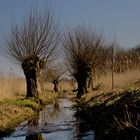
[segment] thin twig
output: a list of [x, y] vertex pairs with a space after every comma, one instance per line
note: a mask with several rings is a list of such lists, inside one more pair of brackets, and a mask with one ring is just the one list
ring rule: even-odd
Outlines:
[[140, 131], [140, 129], [135, 126], [132, 124], [128, 122], [125, 122], [126, 124], [132, 127], [138, 131]]
[[115, 116], [113, 115], [114, 118], [117, 123], [120, 127], [122, 130], [123, 128]]

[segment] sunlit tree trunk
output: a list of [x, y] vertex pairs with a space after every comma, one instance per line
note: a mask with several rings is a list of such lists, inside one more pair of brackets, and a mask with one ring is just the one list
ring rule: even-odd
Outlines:
[[58, 92], [58, 82], [59, 81], [55, 80], [52, 82], [54, 85], [54, 91], [57, 92]]
[[26, 97], [34, 97], [38, 98], [40, 92], [41, 92], [39, 80], [39, 75], [41, 70], [40, 66], [39, 62], [40, 63], [39, 59], [36, 57], [33, 59], [25, 59], [22, 64], [22, 66], [25, 76], [26, 80], [26, 84], [27, 90]]
[[39, 93], [38, 87], [37, 74], [35, 70], [31, 70], [30, 72], [25, 73], [26, 81], [27, 88], [27, 92], [26, 97], [38, 97]]

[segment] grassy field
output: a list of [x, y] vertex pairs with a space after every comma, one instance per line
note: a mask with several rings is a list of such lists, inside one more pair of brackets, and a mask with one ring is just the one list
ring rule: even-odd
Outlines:
[[[138, 70], [134, 70], [132, 71], [128, 71], [124, 73], [120, 74], [116, 74], [114, 75], [115, 79], [115, 86], [113, 92], [111, 89], [111, 74], [109, 73], [105, 76], [101, 76], [93, 82], [96, 84], [94, 85], [101, 84], [100, 88], [96, 91], [94, 91], [84, 95], [79, 102], [80, 108], [86, 112], [88, 112], [88, 115], [85, 115], [90, 118], [94, 118], [98, 120], [95, 116], [91, 116], [97, 113], [100, 122], [98, 124], [103, 125], [103, 121], [101, 121], [104, 117], [106, 113], [109, 114], [108, 110], [109, 111], [114, 111], [116, 107], [123, 115], [123, 113], [121, 109], [120, 111], [120, 106], [118, 103], [122, 102], [121, 101], [125, 103], [125, 101], [120, 99], [124, 96], [127, 92], [128, 94], [134, 91], [135, 94], [132, 95], [133, 97], [139, 91], [140, 85], [140, 71]], [[26, 86], [25, 79], [20, 77], [12, 76], [1, 76], [0, 79], [0, 134], [1, 136], [10, 131], [21, 122], [25, 120], [35, 114], [38, 109], [39, 111], [42, 107], [38, 101], [39, 100], [31, 99], [25, 99], [26, 91]], [[54, 94], [53, 88], [53, 84], [51, 83], [45, 83], [43, 84], [44, 88], [44, 92], [40, 95], [40, 99], [44, 105], [50, 103], [54, 102], [58, 94]], [[69, 81], [62, 81], [59, 83], [59, 87], [60, 91], [57, 93], [71, 93], [72, 91], [73, 90], [77, 88], [77, 86], [75, 82]], [[118, 124], [122, 127], [130, 126], [131, 124], [126, 123], [125, 119], [122, 119], [124, 123]], [[115, 130], [118, 125], [117, 121], [121, 120], [120, 116], [115, 115], [116, 118], [117, 116], [117, 120], [115, 121], [116, 126], [111, 128]], [[138, 100], [131, 100], [131, 104], [137, 105], [136, 102], [138, 103], [139, 101], [139, 95], [137, 99]], [[99, 110], [103, 111], [98, 113], [94, 110]], [[106, 107], [101, 109], [100, 106], [102, 106]], [[115, 118], [111, 119], [109, 120], [115, 120]], [[114, 123], [115, 122], [110, 122], [110, 123]], [[128, 103], [125, 105], [128, 105], [129, 101]], [[124, 118], [125, 114], [123, 117]]]
[[[140, 80], [140, 70], [138, 69], [133, 69], [135, 70], [130, 70], [123, 73], [114, 73], [114, 89], [120, 89], [131, 88], [132, 84], [138, 87], [136, 83]], [[101, 85], [100, 89], [104, 91], [109, 90], [111, 89], [112, 77], [112, 75], [110, 71], [109, 73], [108, 73], [105, 75], [100, 76], [100, 77], [95, 79], [94, 82], [96, 86], [99, 83]]]

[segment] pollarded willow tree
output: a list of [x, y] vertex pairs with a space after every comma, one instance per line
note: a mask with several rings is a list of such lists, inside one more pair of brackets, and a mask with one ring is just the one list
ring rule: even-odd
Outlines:
[[82, 26], [72, 30], [68, 30], [64, 36], [63, 41], [63, 45], [65, 50], [66, 58], [66, 62], [68, 69], [77, 82], [78, 88], [77, 98], [78, 97], [82, 97], [80, 96], [87, 92], [88, 92], [88, 85], [92, 85], [90, 83], [92, 82], [93, 74], [96, 68], [102, 66], [103, 59], [105, 55], [103, 52], [103, 36], [102, 34], [98, 34], [96, 31], [86, 27]]
[[59, 90], [59, 82], [61, 81], [64, 74], [64, 69], [63, 71], [61, 66], [60, 68], [61, 65], [57, 66], [56, 68], [56, 66], [52, 68], [48, 68], [43, 71], [43, 75], [42, 79], [47, 82], [51, 82], [53, 84], [54, 88], [54, 92], [58, 92]]
[[26, 97], [38, 97], [40, 91], [39, 80], [39, 76], [41, 72], [41, 71], [45, 66], [47, 64], [55, 58], [57, 45], [58, 41], [58, 31], [54, 16], [52, 12], [52, 10], [47, 10], [44, 12], [39, 12], [36, 10], [31, 10], [27, 16], [26, 15], [25, 19], [22, 24], [20, 24], [16, 25], [11, 28], [11, 33], [9, 38], [6, 38], [6, 42], [7, 44], [4, 49], [5, 53], [11, 59], [16, 63], [18, 63], [22, 68], [26, 78], [27, 90]]

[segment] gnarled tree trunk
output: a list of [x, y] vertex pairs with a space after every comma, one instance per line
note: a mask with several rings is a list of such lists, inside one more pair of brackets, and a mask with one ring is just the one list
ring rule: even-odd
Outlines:
[[92, 70], [87, 78], [87, 87], [88, 91], [92, 91], [94, 89], [93, 84], [93, 78], [94, 76], [95, 79], [95, 75], [93, 76], [93, 71], [94, 70]]
[[54, 85], [54, 91], [57, 92], [58, 92], [58, 82], [59, 81], [55, 80], [52, 82]]
[[79, 98], [83, 95], [88, 92], [87, 87], [87, 78], [86, 77], [82, 77], [82, 76], [77, 80], [78, 86], [78, 90], [77, 97]]
[[40, 64], [41, 64], [41, 61], [37, 58], [39, 57], [35, 57], [33, 58], [29, 58], [24, 60], [22, 64], [22, 66], [26, 79], [27, 90], [26, 97], [34, 97], [38, 98], [38, 96], [41, 91], [39, 81], [39, 77], [41, 69], [42, 68]]
[[77, 80], [78, 88], [77, 97], [80, 98], [84, 93], [84, 87], [83, 82], [79, 80], [78, 82]]
[[39, 93], [38, 87], [38, 83], [37, 78], [38, 80], [37, 75], [37, 73], [35, 69], [34, 69], [30, 71], [26, 73], [27, 72], [24, 72], [26, 79], [27, 88], [27, 92], [26, 97], [38, 97]]
[[54, 91], [57, 92], [58, 92], [58, 84], [54, 84]]

